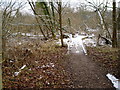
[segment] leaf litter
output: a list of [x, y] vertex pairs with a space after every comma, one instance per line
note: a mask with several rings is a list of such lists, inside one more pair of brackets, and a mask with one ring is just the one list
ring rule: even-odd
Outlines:
[[[7, 57], [5, 61], [4, 60], [2, 68], [3, 70], [3, 87], [6, 88], [35, 88], [33, 87], [42, 88], [60, 88], [69, 87], [69, 77], [67, 77], [67, 73], [65, 71], [63, 67], [60, 63], [63, 58], [66, 57], [67, 48], [60, 48], [56, 46], [54, 41], [48, 41], [46, 42], [42, 41], [35, 39], [34, 40], [30, 38], [30, 40], [28, 41], [25, 39], [21, 37], [19, 40], [18, 39], [10, 40], [9, 41], [7, 44]], [[20, 44], [17, 43], [18, 41], [21, 42]], [[24, 43], [24, 41], [27, 41], [27, 42]]]

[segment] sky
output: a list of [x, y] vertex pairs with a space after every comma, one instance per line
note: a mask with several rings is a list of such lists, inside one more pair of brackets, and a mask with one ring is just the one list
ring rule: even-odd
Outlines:
[[[62, 0], [62, 2], [67, 3], [69, 2], [71, 5], [71, 7], [78, 7], [80, 4], [81, 3], [89, 4], [85, 2], [87, 1], [83, 0]], [[110, 8], [112, 5], [112, 1], [114, 0], [86, 0], [97, 4], [99, 4], [99, 2], [102, 2], [105, 1], [103, 2], [108, 1], [110, 2], [110, 6], [109, 4]], [[25, 13], [27, 12], [31, 12], [31, 10], [29, 9], [31, 9], [29, 5], [27, 3], [25, 7], [22, 11]], [[13, 0], [11, 1], [23, 2], [27, 2], [27, 0]], [[117, 4], [120, 0], [116, 0]], [[8, 0], [4, 0], [2, 1], [6, 1]], [[34, 0], [32, 1], [36, 1], [38, 0]], [[47, 0], [50, 1], [52, 0]]]
[[[71, 5], [71, 7], [76, 7], [80, 5], [80, 3], [86, 3], [87, 4], [85, 0], [62, 0], [62, 2], [67, 3], [69, 2]], [[103, 2], [108, 1], [110, 2], [110, 6], [112, 6], [112, 1], [114, 0], [86, 0], [97, 4], [99, 4], [99, 2], [102, 2], [105, 1]], [[26, 12], [30, 12], [30, 8], [28, 4], [25, 9], [24, 7], [24, 11]], [[117, 4], [120, 0], [116, 0]], [[28, 0], [24, 0], [22, 1], [26, 1]], [[50, 1], [52, 0], [47, 0]], [[21, 1], [22, 0], [20, 0], [20, 1]], [[35, 0], [35, 1], [36, 1], [37, 0]]]

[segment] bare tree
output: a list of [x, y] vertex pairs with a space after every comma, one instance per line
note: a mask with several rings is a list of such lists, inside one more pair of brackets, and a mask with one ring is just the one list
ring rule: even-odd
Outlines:
[[[61, 42], [62, 46], [64, 46], [63, 43], [63, 39], [62, 24], [62, 2], [59, 1], [59, 0], [53, 3], [53, 1], [48, 3], [46, 2], [44, 1], [46, 0], [42, 0], [45, 2], [37, 2], [35, 3], [31, 0], [32, 1], [28, 0], [29, 4], [30, 5], [32, 10], [33, 10], [35, 16], [38, 16], [36, 17], [35, 17], [37, 22], [37, 23], [41, 23], [45, 25], [45, 26], [48, 30], [47, 31], [48, 34], [50, 30], [51, 33], [53, 38], [55, 37], [55, 33], [57, 30], [58, 28], [60, 31]], [[44, 32], [41, 27], [41, 24], [39, 27], [41, 28], [41, 29], [40, 29], [42, 33], [44, 36], [45, 38], [46, 36], [44, 33]], [[38, 11], [39, 10], [42, 9], [40, 13], [38, 12], [40, 11]], [[50, 5], [48, 7], [47, 3], [48, 4]], [[56, 18], [57, 16], [58, 13], [58, 18]], [[38, 9], [37, 11], [37, 9], [38, 7]]]
[[118, 2], [118, 15], [117, 20], [117, 24], [118, 36], [118, 43], [117, 44], [120, 49], [120, 2]]
[[62, 2], [60, 0], [58, 3], [58, 8], [59, 20], [59, 25], [60, 27], [59, 28], [61, 36], [61, 43], [62, 47], [64, 47], [63, 38], [62, 25]]
[[2, 54], [3, 60], [5, 60], [5, 56], [6, 46], [6, 42], [8, 38], [11, 34], [10, 32], [9, 23], [10, 23], [14, 20], [17, 13], [17, 11], [19, 11], [25, 4], [26, 3], [22, 4], [24, 3], [18, 3], [10, 1], [8, 2], [3, 2], [2, 4], [2, 8], [1, 6], [2, 10]]
[[[2, 90], [2, 22], [0, 22], [0, 89]], [[0, 21], [2, 21], [2, 12], [0, 10]], [[0, 1], [0, 5], [1, 7], [1, 3]]]
[[[1, 21], [2, 21], [0, 25], [1, 25], [0, 33], [1, 37], [0, 44], [1, 48], [0, 46], [1, 53], [0, 51], [0, 89], [2, 89], [2, 72], [1, 67], [2, 69], [2, 63], [5, 59], [6, 46], [6, 42], [8, 38], [11, 34], [10, 33], [10, 29], [8, 24], [12, 22], [14, 20], [15, 16], [17, 13], [16, 13], [21, 7], [22, 9], [23, 4], [21, 3], [11, 2], [13, 1], [7, 2], [8, 1], [4, 2], [1, 0], [0, 3], [0, 17]], [[14, 11], [15, 14], [13, 14]]]
[[[100, 24], [102, 28], [102, 31], [99, 33], [98, 38], [98, 42], [99, 42], [99, 38], [105, 33], [103, 32], [108, 32], [106, 34], [106, 38], [113, 39], [112, 38], [112, 37], [108, 28], [107, 23], [105, 20], [105, 17], [104, 16], [107, 10], [109, 2], [108, 1], [104, 2], [105, 1], [103, 0], [103, 2], [100, 3], [100, 1], [98, 5], [94, 2], [89, 2], [88, 0], [84, 0], [89, 3], [89, 6], [93, 8], [94, 10], [95, 8], [95, 11], [98, 15], [100, 20]], [[109, 39], [107, 39], [107, 40], [108, 40]], [[98, 44], [99, 44], [100, 43], [98, 43]]]
[[112, 47], [116, 48], [117, 46], [117, 29], [116, 16], [116, 0], [113, 0], [113, 32], [112, 43]]
[[[36, 17], [38, 14], [35, 9], [35, 5], [33, 1], [31, 0], [32, 1], [28, 0], [27, 0], [33, 12], [36, 16], [35, 17], [36, 20], [39, 25], [38, 25], [40, 30], [46, 40], [47, 38], [44, 32], [43, 31], [38, 18]], [[42, 18], [38, 16], [38, 17], [44, 22], [43, 18]]]

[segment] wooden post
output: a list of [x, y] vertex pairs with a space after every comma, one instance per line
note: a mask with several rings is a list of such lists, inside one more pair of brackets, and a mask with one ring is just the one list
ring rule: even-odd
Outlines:
[[120, 0], [118, 3], [118, 12], [117, 25], [117, 31], [118, 29], [117, 34], [117, 38], [118, 36], [117, 43], [118, 41], [117, 45], [118, 43], [118, 48], [120, 48]]
[[117, 24], [116, 20], [117, 22], [116, 17], [116, 0], [113, 0], [113, 32], [112, 43], [112, 47], [115, 48], [117, 47]]

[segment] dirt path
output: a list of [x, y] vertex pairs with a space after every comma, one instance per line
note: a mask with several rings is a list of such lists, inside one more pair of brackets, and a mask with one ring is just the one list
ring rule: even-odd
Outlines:
[[112, 83], [108, 80], [104, 71], [105, 70], [103, 70], [97, 65], [92, 61], [85, 55], [82, 52], [82, 51], [81, 47], [78, 47], [80, 52], [78, 53], [76, 53], [76, 50], [74, 46], [73, 48], [71, 48], [69, 60], [67, 60], [66, 64], [66, 68], [70, 75], [70, 77], [73, 83], [73, 87], [76, 88], [113, 88], [113, 87]]

